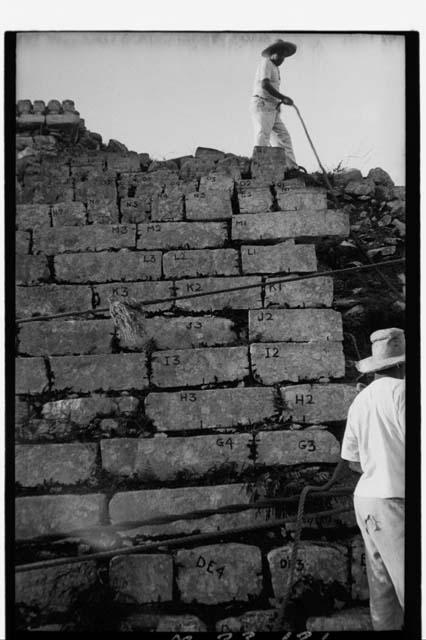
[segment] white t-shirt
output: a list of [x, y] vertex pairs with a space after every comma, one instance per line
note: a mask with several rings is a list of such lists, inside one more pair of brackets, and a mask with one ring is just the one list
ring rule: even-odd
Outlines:
[[257, 68], [253, 88], [253, 95], [262, 97], [276, 105], [280, 100], [274, 97], [262, 88], [262, 79], [268, 78], [275, 89], [279, 91], [280, 83], [280, 74], [279, 69], [268, 57], [262, 57], [262, 58]]
[[363, 471], [354, 492], [355, 496], [389, 498], [396, 497], [401, 498], [405, 497], [405, 381], [387, 376], [374, 381], [359, 393], [349, 408], [345, 433], [342, 444], [341, 457], [352, 462], [359, 462]]

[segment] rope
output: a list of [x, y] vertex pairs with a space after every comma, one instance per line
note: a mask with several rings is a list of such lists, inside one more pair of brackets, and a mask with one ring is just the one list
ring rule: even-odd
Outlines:
[[[217, 531], [178, 538], [172, 538], [161, 541], [151, 542], [130, 547], [122, 547], [107, 551], [80, 556], [66, 557], [20, 565], [15, 566], [15, 572], [19, 573], [31, 570], [76, 563], [108, 558], [156, 549], [164, 549], [168, 547], [181, 546], [191, 543], [201, 542], [208, 539], [215, 538], [220, 538], [238, 533], [243, 533], [252, 531], [273, 528], [297, 521], [295, 517], [288, 518], [272, 520], [261, 524], [236, 527], [228, 530]], [[306, 514], [304, 518], [317, 517], [325, 517], [334, 515], [345, 512], [352, 511], [352, 507], [341, 507], [335, 509]]]
[[[405, 258], [399, 258], [383, 262], [320, 272], [294, 277], [288, 277], [281, 279], [272, 281], [265, 284], [277, 284], [293, 282], [321, 277], [331, 276], [382, 267], [405, 263]], [[220, 289], [181, 295], [176, 298], [170, 297], [138, 302], [139, 305], [146, 306], [202, 297], [202, 296], [224, 294], [259, 287], [262, 283], [242, 285], [237, 287]], [[17, 318], [15, 323], [20, 324], [30, 322], [75, 316], [81, 316], [87, 314], [106, 313], [110, 311], [110, 307], [103, 307], [103, 308], [84, 310], [86, 311], [75, 311], [49, 315], [24, 318]], [[283, 274], [279, 271], [278, 276]]]
[[333, 474], [329, 481], [323, 485], [319, 486], [313, 485], [306, 485], [303, 489], [300, 495], [297, 514], [294, 541], [292, 547], [288, 576], [283, 595], [280, 607], [275, 623], [274, 631], [281, 631], [285, 616], [287, 606], [293, 584], [294, 574], [296, 564], [302, 526], [302, 521], [304, 517], [304, 507], [307, 496], [309, 492], [327, 492], [330, 487], [335, 483], [343, 467], [347, 465], [346, 460], [340, 459], [339, 463], [337, 464]]

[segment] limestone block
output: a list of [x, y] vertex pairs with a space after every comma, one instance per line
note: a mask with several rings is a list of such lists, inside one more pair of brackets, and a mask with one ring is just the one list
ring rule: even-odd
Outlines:
[[282, 307], [305, 308], [318, 307], [331, 307], [333, 300], [333, 279], [329, 277], [318, 277], [316, 278], [290, 282], [279, 282], [284, 278], [267, 278], [265, 284], [265, 295], [264, 306], [269, 307], [273, 306]]
[[71, 485], [87, 481], [93, 477], [96, 472], [96, 466], [97, 444], [75, 443], [73, 444], [17, 445], [15, 449], [15, 482], [24, 487], [34, 487], [49, 483], [56, 483], [66, 485]]
[[352, 632], [350, 631], [358, 632], [373, 631], [369, 608], [367, 607], [354, 607], [334, 613], [329, 616], [313, 616], [308, 618], [306, 622], [307, 633], [316, 632]]
[[232, 218], [232, 240], [275, 240], [300, 237], [311, 237], [330, 236], [347, 237], [349, 233], [349, 219], [348, 214], [342, 211], [329, 210], [313, 211], [300, 210], [296, 212], [273, 212], [249, 214], [241, 214]]
[[366, 559], [366, 555], [364, 543], [362, 537], [358, 535], [351, 542], [351, 574], [352, 580], [351, 595], [353, 600], [369, 600], [369, 589], [367, 576]]
[[208, 174], [213, 171], [216, 165], [216, 161], [215, 161], [210, 158], [190, 158], [183, 162], [180, 168], [179, 173], [179, 177], [184, 180], [190, 180], [196, 178], [200, 178], [203, 176]]
[[155, 386], [164, 387], [195, 386], [217, 382], [242, 380], [249, 373], [249, 367], [247, 347], [226, 347], [208, 348], [186, 349], [154, 352], [151, 359], [152, 369], [152, 382]]
[[[269, 609], [267, 610], [260, 610], [248, 611], [239, 616], [229, 617], [216, 622], [215, 629], [217, 633], [233, 633], [238, 632], [242, 633], [273, 632], [274, 630], [274, 625], [277, 615], [277, 609]], [[284, 623], [282, 630], [286, 630], [286, 623]]]
[[26, 99], [22, 99], [17, 101], [17, 112], [19, 115], [30, 114], [32, 110], [32, 104], [30, 100]]
[[374, 196], [375, 190], [375, 182], [370, 178], [366, 178], [361, 181], [349, 181], [345, 187], [345, 193], [356, 197], [363, 196]]
[[21, 115], [16, 118], [16, 126], [17, 130], [33, 129], [37, 129], [44, 125], [45, 121], [45, 116], [38, 114], [34, 114], [26, 113]]
[[89, 286], [45, 284], [41, 285], [27, 287], [21, 286], [16, 287], [16, 311], [18, 317], [28, 317], [38, 315], [52, 315], [58, 313], [63, 313], [73, 311], [82, 311], [92, 309], [92, 293]]
[[299, 211], [299, 210], [312, 212], [315, 211], [322, 211], [327, 209], [327, 195], [326, 190], [314, 188], [307, 188], [300, 190], [284, 186], [280, 187], [276, 186], [276, 196], [279, 209], [283, 211]]
[[66, 356], [51, 357], [50, 361], [54, 379], [54, 388], [58, 390], [63, 389], [70, 389], [75, 392], [84, 392], [100, 390], [106, 391], [115, 390], [143, 389], [148, 386], [148, 378], [146, 366], [146, 357], [144, 353], [130, 354], [126, 354]]
[[204, 622], [194, 615], [187, 614], [183, 615], [160, 615], [156, 629], [156, 632], [181, 633], [196, 632], [206, 632], [207, 628]]
[[244, 274], [253, 273], [297, 272], [299, 273], [317, 271], [317, 263], [314, 245], [295, 245], [293, 240], [289, 240], [272, 246], [252, 245], [245, 245], [241, 246], [242, 271]]
[[234, 181], [231, 176], [223, 175], [212, 172], [206, 176], [202, 176], [200, 180], [200, 192], [215, 191], [228, 192], [232, 194], [234, 187]]
[[259, 432], [256, 436], [257, 461], [268, 466], [277, 465], [289, 465], [307, 463], [338, 463], [340, 448], [338, 440], [328, 431], [319, 429], [306, 432], [285, 430], [281, 431]]
[[107, 252], [91, 253], [67, 254], [55, 256], [54, 260], [56, 280], [64, 282], [101, 282], [141, 280], [157, 280], [161, 278], [161, 252], [133, 252], [125, 250], [112, 253]]
[[37, 256], [20, 254], [16, 256], [16, 269], [15, 273], [16, 277], [16, 284], [26, 284], [24, 285], [39, 283], [37, 282], [48, 280], [50, 277], [50, 271], [48, 266], [47, 259], [43, 256]]
[[90, 397], [72, 398], [53, 401], [45, 403], [42, 407], [42, 415], [45, 419], [75, 423], [82, 426], [88, 425], [95, 417], [118, 416], [126, 416], [134, 414], [137, 410], [139, 405], [139, 400], [132, 396], [121, 396], [113, 397], [94, 394]]
[[135, 248], [136, 242], [136, 225], [107, 225], [97, 224], [88, 226], [83, 231], [78, 227], [69, 227], [34, 230], [33, 251], [34, 254], [41, 253], [48, 255], [55, 255], [59, 253], [72, 252], [102, 251], [112, 249]]
[[[180, 317], [170, 317], [166, 316], [147, 318], [144, 322], [145, 333], [153, 342], [156, 349], [186, 349], [198, 347], [225, 345], [235, 343], [238, 338], [232, 321], [225, 318], [218, 318], [210, 316]], [[120, 346], [129, 349], [134, 349], [133, 345], [127, 344], [125, 336], [119, 336]]]
[[234, 249], [217, 249], [197, 250], [195, 249], [187, 251], [183, 250], [168, 252], [163, 255], [163, 269], [165, 278], [178, 278], [204, 276], [227, 275], [239, 275], [238, 252]]
[[46, 390], [49, 385], [45, 363], [43, 358], [17, 358], [15, 362], [15, 393], [29, 394], [30, 393], [40, 393]]
[[357, 169], [353, 168], [346, 168], [333, 173], [333, 182], [336, 187], [345, 187], [350, 181], [357, 182], [362, 181], [363, 177], [361, 172]]
[[17, 498], [15, 504], [15, 520], [16, 524], [15, 533], [17, 539], [26, 539], [39, 536], [71, 532], [75, 530], [89, 528], [100, 524], [106, 509], [106, 496], [99, 494], [81, 494], [79, 495], [35, 496]]
[[74, 191], [73, 184], [71, 179], [57, 179], [53, 181], [41, 176], [37, 176], [33, 179], [29, 178], [25, 180], [23, 197], [25, 202], [31, 202], [35, 204], [54, 204], [58, 202], [70, 202], [74, 200]]
[[83, 561], [78, 563], [49, 567], [16, 573], [15, 578], [15, 605], [25, 605], [29, 607], [36, 607], [41, 613], [50, 614], [54, 612], [61, 613], [67, 612], [70, 608], [85, 591], [94, 587], [98, 579], [96, 561]]
[[81, 153], [79, 152], [71, 157], [71, 167], [75, 166], [77, 167], [84, 166], [90, 166], [95, 167], [100, 164], [103, 167], [105, 164], [105, 153], [97, 150], [88, 150]]
[[46, 114], [46, 126], [51, 129], [72, 129], [77, 126], [80, 122], [80, 118], [77, 114], [68, 112], [61, 114]]
[[27, 424], [33, 415], [33, 409], [31, 403], [27, 400], [22, 399], [21, 397], [16, 395], [15, 398], [15, 403], [14, 407], [15, 411], [15, 426], [20, 427]]
[[151, 210], [151, 220], [156, 221], [171, 221], [182, 220], [184, 217], [184, 202], [183, 195], [181, 194], [170, 195], [166, 193], [162, 193], [152, 197]]
[[145, 222], [150, 219], [151, 205], [152, 196], [148, 196], [135, 198], [123, 198], [120, 202], [120, 209], [123, 223], [136, 223]]
[[57, 203], [52, 206], [52, 222], [54, 227], [67, 226], [78, 226], [85, 225], [87, 216], [86, 212], [86, 208], [83, 202], [66, 202], [62, 203]]
[[255, 190], [260, 192], [265, 191], [270, 191], [270, 187], [268, 183], [266, 183], [263, 179], [255, 178], [249, 178], [251, 179], [244, 178], [236, 181], [236, 188], [238, 196], [242, 192]]
[[117, 224], [119, 221], [119, 211], [115, 200], [108, 201], [95, 199], [89, 199], [87, 203], [87, 215], [89, 223], [102, 224]]
[[[295, 581], [309, 575], [326, 584], [338, 582], [346, 588], [349, 583], [349, 577], [347, 567], [347, 551], [345, 547], [336, 544], [320, 545], [313, 542], [301, 542], [298, 551], [295, 573]], [[288, 577], [292, 545], [287, 545], [274, 549], [267, 554], [267, 558], [270, 570], [273, 590], [276, 598], [282, 597]]]
[[273, 198], [269, 187], [247, 188], [240, 187], [238, 193], [239, 209], [241, 213], [253, 213], [270, 211], [273, 203]]
[[285, 342], [256, 343], [250, 344], [251, 365], [254, 378], [263, 384], [272, 384], [284, 381], [314, 380], [320, 378], [327, 377], [339, 378], [345, 375], [345, 364], [341, 342], [329, 342], [301, 343], [296, 344]]
[[58, 320], [35, 322], [21, 325], [19, 336], [19, 352], [28, 355], [58, 355], [104, 353], [111, 353], [111, 343], [114, 327], [112, 320], [67, 320]]
[[227, 543], [180, 550], [176, 553], [177, 583], [182, 601], [187, 603], [196, 602], [207, 604], [214, 604], [236, 600], [241, 601], [246, 601], [255, 596], [259, 596], [263, 588], [261, 551], [258, 547], [236, 543]]
[[75, 187], [75, 200], [86, 203], [89, 207], [94, 208], [96, 204], [103, 202], [116, 202], [117, 197], [116, 178], [115, 173], [106, 171], [107, 172], [93, 173], [91, 169], [88, 179], [76, 182]]
[[254, 162], [263, 163], [286, 163], [286, 154], [284, 148], [278, 147], [254, 146], [252, 154], [252, 165]]
[[196, 159], [208, 159], [212, 161], [217, 161], [222, 159], [226, 156], [224, 152], [216, 149], [203, 147], [197, 147], [194, 155]]
[[[96, 305], [102, 308], [109, 306], [109, 297], [114, 296], [120, 297], [125, 301], [129, 298], [140, 302], [158, 299], [166, 299], [174, 297], [172, 281], [148, 281], [144, 282], [113, 282], [109, 284], [96, 284], [93, 286]], [[171, 309], [173, 301], [144, 306], [143, 309], [147, 311], [163, 311]]]
[[240, 180], [242, 175], [250, 172], [250, 159], [244, 156], [236, 156], [232, 154], [227, 154], [227, 157], [217, 162], [214, 169], [214, 174], [228, 176], [235, 180]]
[[27, 231], [16, 231], [15, 236], [15, 254], [28, 254], [30, 249], [31, 233]]
[[297, 423], [304, 423], [315, 424], [326, 423], [332, 421], [341, 421], [346, 420], [348, 410], [350, 405], [358, 393], [355, 386], [343, 384], [309, 384], [307, 385], [295, 385], [287, 387], [281, 387], [280, 391], [285, 405], [282, 413], [284, 420], [291, 420]]
[[226, 222], [166, 222], [164, 223], [147, 223], [138, 225], [138, 233], [137, 248], [145, 250], [162, 249], [200, 249], [210, 247], [222, 247], [228, 239], [228, 230]]
[[[194, 311], [206, 311], [221, 310], [226, 308], [235, 309], [262, 308], [261, 288], [262, 282], [260, 277], [252, 276], [244, 276], [242, 277], [223, 277], [182, 280], [176, 281], [176, 308]], [[220, 293], [184, 299], [178, 299], [182, 296], [200, 293], [226, 290], [231, 289], [231, 291], [224, 293]], [[232, 289], [247, 286], [248, 284], [250, 288], [232, 291]], [[260, 286], [250, 286], [258, 284]]]
[[275, 399], [275, 390], [271, 387], [237, 387], [239, 388], [152, 393], [148, 394], [145, 403], [145, 412], [159, 431], [200, 429], [216, 427], [220, 428], [238, 425], [246, 425], [255, 424], [277, 415]]
[[302, 178], [292, 178], [290, 179], [285, 179], [275, 184], [275, 189], [284, 191], [297, 189], [298, 190], [306, 190], [305, 180]]
[[120, 172], [140, 172], [140, 162], [138, 154], [135, 152], [129, 152], [125, 154], [115, 153], [106, 153], [106, 160], [108, 169], [113, 171]]
[[29, 230], [41, 227], [50, 227], [51, 224], [50, 219], [50, 205], [44, 204], [20, 204], [16, 206], [16, 229]]
[[40, 419], [33, 417], [17, 429], [15, 427], [15, 432], [16, 442], [25, 443], [37, 443], [68, 442], [77, 436], [74, 427], [71, 423]]
[[173, 561], [171, 556], [164, 554], [133, 554], [129, 555], [113, 557], [110, 562], [109, 573], [110, 588], [115, 592], [118, 602], [136, 603], [140, 604], [158, 602], [171, 601], [173, 593]]
[[204, 192], [198, 192], [187, 194], [185, 198], [186, 217], [188, 220], [228, 219], [232, 217], [231, 199], [229, 192], [225, 192], [212, 190], [208, 190]]
[[330, 309], [273, 309], [269, 310], [249, 310], [249, 337], [250, 341], [314, 342], [327, 340], [334, 341], [343, 341], [342, 319], [340, 313]]

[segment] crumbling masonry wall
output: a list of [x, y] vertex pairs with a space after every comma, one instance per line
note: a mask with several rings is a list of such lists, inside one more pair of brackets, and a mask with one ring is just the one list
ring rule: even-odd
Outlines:
[[[65, 629], [102, 628], [176, 630], [271, 630], [275, 604], [285, 585], [294, 525], [148, 553], [85, 561], [85, 554], [172, 536], [217, 531], [258, 522], [293, 511], [260, 509], [187, 520], [178, 519], [185, 512], [253, 501], [259, 497], [295, 494], [306, 482], [324, 484], [339, 459], [340, 441], [347, 409], [356, 393], [353, 369], [344, 362], [342, 317], [333, 304], [333, 279], [325, 277], [276, 285], [277, 274], [297, 275], [318, 271], [317, 244], [335, 247], [349, 235], [349, 213], [331, 207], [323, 188], [285, 180], [282, 150], [256, 148], [252, 160], [199, 147], [194, 156], [158, 163], [113, 141], [107, 147], [85, 128], [71, 101], [45, 104], [18, 103], [16, 241], [16, 314], [22, 318], [108, 308], [111, 295], [135, 301], [173, 299], [146, 307], [147, 350], [127, 343], [117, 332], [108, 312], [24, 323], [16, 329], [16, 533], [19, 562], [81, 554], [81, 563], [16, 574], [17, 623], [25, 628], [43, 625]], [[330, 614], [345, 605], [352, 606], [368, 597], [362, 543], [351, 512], [326, 518], [313, 518], [305, 524], [290, 615], [302, 625], [309, 616]], [[110, 529], [106, 527], [169, 514], [177, 515], [170, 524]], [[308, 502], [310, 511], [350, 504], [350, 496]], [[255, 283], [256, 287], [186, 299], [183, 295]], [[96, 617], [96, 609], [102, 609], [102, 623]]]

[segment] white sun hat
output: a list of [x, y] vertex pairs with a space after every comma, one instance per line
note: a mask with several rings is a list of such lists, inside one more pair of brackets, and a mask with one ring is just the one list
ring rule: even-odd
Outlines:
[[379, 330], [372, 333], [370, 337], [372, 345], [372, 355], [355, 363], [359, 372], [366, 373], [383, 370], [405, 361], [405, 335], [403, 330], [398, 328], [388, 328]]

